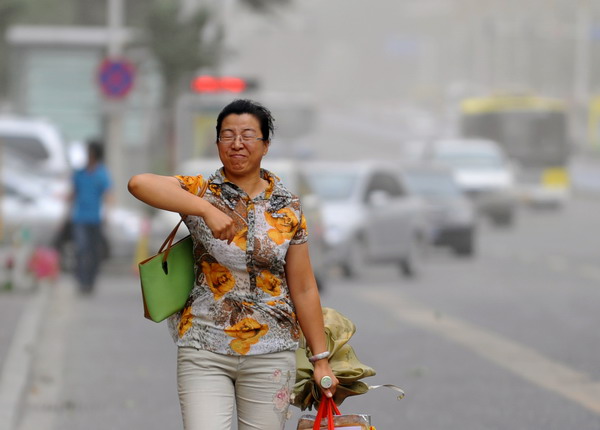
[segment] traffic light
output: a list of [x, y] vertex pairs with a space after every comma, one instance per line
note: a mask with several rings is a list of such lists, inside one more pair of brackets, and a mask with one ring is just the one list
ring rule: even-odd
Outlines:
[[245, 80], [237, 77], [219, 77], [205, 75], [194, 78], [191, 85], [193, 92], [204, 93], [227, 92], [240, 93], [246, 90], [247, 85]]
[[197, 93], [213, 93], [224, 92], [239, 93], [256, 88], [256, 81], [245, 79], [238, 77], [227, 76], [223, 77], [219, 77], [207, 75], [203, 75], [194, 78], [191, 83], [191, 90]]

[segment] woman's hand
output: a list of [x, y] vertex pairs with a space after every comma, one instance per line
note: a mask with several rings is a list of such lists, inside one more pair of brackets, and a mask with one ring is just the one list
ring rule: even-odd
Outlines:
[[[327, 359], [323, 359], [315, 362], [314, 367], [313, 377], [317, 386], [321, 388], [322, 391], [326, 397], [333, 397], [334, 394], [339, 383], [338, 379], [334, 375]], [[321, 386], [321, 379], [325, 376], [329, 376], [332, 381], [332, 386], [326, 389]]]
[[233, 219], [215, 207], [211, 204], [208, 204], [202, 217], [212, 232], [213, 236], [217, 239], [225, 240], [229, 245], [233, 239], [236, 233], [236, 228]]

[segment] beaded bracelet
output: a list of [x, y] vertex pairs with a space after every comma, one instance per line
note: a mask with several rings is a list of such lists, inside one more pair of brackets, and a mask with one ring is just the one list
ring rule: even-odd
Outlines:
[[319, 360], [327, 358], [330, 356], [330, 352], [328, 351], [326, 351], [321, 353], [313, 355], [314, 356], [309, 357], [309, 361], [312, 363], [314, 363]]

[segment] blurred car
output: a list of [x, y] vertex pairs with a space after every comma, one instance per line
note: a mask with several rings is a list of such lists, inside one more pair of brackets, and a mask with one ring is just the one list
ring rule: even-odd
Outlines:
[[[323, 289], [327, 281], [328, 267], [326, 263], [326, 248], [319, 196], [311, 188], [298, 164], [292, 160], [286, 159], [263, 159], [262, 167], [275, 174], [290, 191], [300, 197], [309, 232], [310, 254], [311, 261], [319, 288]], [[180, 219], [179, 214], [166, 211], [159, 211], [152, 217], [151, 226], [151, 244], [152, 252], [157, 251], [166, 237]], [[202, 159], [192, 159], [185, 162], [178, 168], [177, 174], [193, 176], [200, 174], [208, 178], [223, 165], [218, 158], [204, 158]], [[183, 224], [178, 231], [176, 238], [181, 238], [190, 233]]]
[[401, 174], [409, 191], [422, 197], [425, 203], [427, 219], [427, 236], [431, 244], [450, 247], [456, 253], [460, 255], [472, 255], [474, 251], [477, 218], [473, 204], [460, 189], [454, 177], [452, 170], [443, 166], [425, 165], [413, 165], [402, 168]]
[[514, 219], [516, 208], [515, 175], [511, 165], [501, 147], [494, 141], [483, 139], [454, 138], [433, 141], [427, 149], [425, 158], [437, 164], [446, 165], [453, 169], [456, 180], [460, 187], [474, 202], [479, 212], [489, 217], [496, 225], [503, 226], [511, 225]]
[[[67, 146], [58, 128], [48, 121], [15, 116], [0, 116], [0, 139], [2, 190], [2, 205], [1, 220], [3, 241], [12, 241], [16, 234], [35, 245], [55, 246], [61, 253], [61, 265], [66, 269], [73, 267], [74, 253], [68, 217], [72, 170], [69, 160]], [[105, 215], [103, 255], [107, 257], [132, 258], [140, 235], [144, 216], [135, 210], [119, 206], [108, 208]], [[81, 165], [85, 164], [85, 158], [81, 158]]]
[[0, 115], [0, 149], [4, 155], [8, 153], [14, 160], [19, 160], [27, 165], [29, 171], [33, 171], [38, 175], [59, 178], [67, 180], [71, 169], [68, 158], [68, 151], [67, 144], [57, 126], [47, 121], [27, 117]]
[[420, 269], [425, 237], [422, 202], [419, 198], [408, 193], [398, 174], [396, 166], [377, 162], [311, 162], [304, 165], [308, 179], [321, 198], [324, 210], [325, 236], [330, 251], [329, 262], [340, 266], [344, 275], [348, 277], [359, 277], [366, 263], [393, 263], [398, 264], [403, 274], [410, 277], [416, 275]]
[[27, 241], [34, 245], [50, 245], [66, 214], [66, 204], [64, 196], [59, 188], [53, 189], [52, 184], [42, 177], [26, 173], [22, 170], [9, 169], [4, 167], [1, 176], [2, 188], [0, 192], [1, 210], [0, 214], [1, 238], [2, 242], [13, 242], [16, 238]]
[[26, 117], [10, 115], [0, 115], [0, 167], [2, 179], [2, 241], [9, 241], [19, 234], [35, 245], [50, 245], [66, 214], [66, 204], [69, 186], [70, 167], [67, 156], [66, 144], [58, 128], [50, 122]]

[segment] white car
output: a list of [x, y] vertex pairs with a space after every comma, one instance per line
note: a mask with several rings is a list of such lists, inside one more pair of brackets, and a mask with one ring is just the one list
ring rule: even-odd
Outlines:
[[[323, 289], [327, 281], [328, 269], [326, 262], [326, 245], [319, 197], [312, 190], [297, 162], [289, 159], [264, 159], [261, 166], [280, 178], [281, 182], [293, 193], [300, 197], [309, 232], [310, 256], [319, 288]], [[151, 221], [151, 244], [152, 252], [157, 251], [163, 241], [180, 219], [179, 214], [166, 211], [158, 211]], [[177, 174], [194, 176], [200, 174], [207, 178], [223, 165], [218, 158], [203, 158], [201, 159], [192, 159], [185, 162], [177, 169]], [[189, 233], [183, 223], [178, 232], [177, 239], [182, 238]]]
[[479, 212], [487, 216], [497, 225], [507, 226], [512, 224], [515, 215], [516, 201], [515, 174], [509, 161], [500, 146], [494, 141], [483, 139], [453, 138], [455, 139], [442, 139], [432, 142], [427, 151], [426, 158], [435, 163], [449, 166], [453, 171], [457, 182], [461, 188], [474, 202]]
[[422, 215], [423, 208], [421, 199], [408, 193], [401, 181], [397, 166], [378, 162], [323, 162], [306, 162], [305, 169], [308, 179], [321, 198], [323, 206], [326, 232], [325, 237], [330, 250], [329, 258], [332, 263], [340, 266], [344, 275], [350, 277], [360, 276], [365, 264], [386, 263], [398, 264], [403, 274], [410, 277], [416, 275], [420, 269], [422, 253], [426, 241]]
[[0, 192], [1, 208], [0, 215], [1, 235], [0, 240], [6, 243], [26, 241], [33, 245], [49, 245], [57, 232], [66, 216], [66, 197], [59, 187], [55, 187], [44, 178], [7, 168], [2, 168], [1, 181], [2, 188]]
[[15, 158], [26, 162], [29, 169], [40, 175], [58, 176], [67, 179], [71, 168], [69, 164], [67, 144], [63, 138], [57, 126], [47, 121], [24, 117], [2, 115], [0, 119], [0, 144], [2, 151], [6, 151]]

